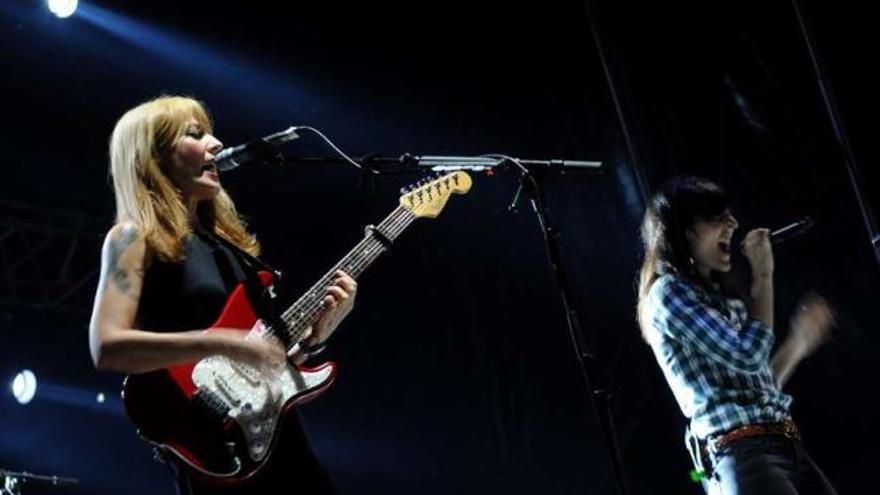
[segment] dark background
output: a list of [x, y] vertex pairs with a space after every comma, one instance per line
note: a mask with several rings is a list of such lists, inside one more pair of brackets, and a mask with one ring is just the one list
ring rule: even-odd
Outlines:
[[[395, 4], [389, 2], [274, 5], [269, 2], [88, 2], [69, 20], [54, 19], [40, 1], [7, 0], [0, 7], [0, 88], [3, 99], [0, 195], [0, 378], [7, 382], [22, 368], [34, 369], [40, 383], [35, 401], [21, 407], [7, 390], [0, 397], [0, 467], [78, 477], [77, 489], [26, 486], [31, 493], [173, 493], [170, 477], [135, 435], [117, 400], [121, 376], [93, 371], [86, 339], [102, 236], [113, 222], [113, 197], [107, 174], [107, 140], [117, 118], [135, 104], [163, 93], [193, 95], [206, 102], [216, 121], [216, 133], [228, 146], [296, 124], [314, 125], [352, 155], [505, 153], [516, 157], [601, 160], [604, 174], [548, 173], [545, 178], [550, 219], [562, 232], [562, 254], [585, 335], [594, 345], [600, 380], [614, 391], [613, 410], [627, 482], [632, 493], [697, 494], [682, 441], [683, 418], [634, 322], [634, 280], [639, 261], [638, 227], [645, 193], [675, 173], [698, 173], [729, 188], [742, 229], [782, 226], [808, 214], [817, 221], [814, 230], [776, 249], [778, 341], [796, 299], [812, 287], [836, 305], [841, 324], [833, 341], [803, 363], [787, 387], [808, 448], [842, 494], [871, 492], [867, 472], [879, 462], [876, 400], [878, 266], [847, 167], [847, 154], [836, 137], [793, 3], [782, 0], [722, 2], [559, 1], [536, 4], [493, 1]], [[495, 175], [475, 174], [472, 193], [453, 199], [437, 221], [418, 221], [362, 279], [356, 309], [337, 333], [327, 354], [341, 365], [341, 376], [328, 393], [300, 409], [319, 456], [345, 494], [427, 494], [614, 493], [607, 450], [580, 374], [548, 268], [538, 223], [525, 202], [508, 212], [518, 182], [512, 171], [499, 170]], [[417, 170], [368, 180], [348, 164], [280, 168], [252, 167], [223, 175], [223, 181], [265, 246], [264, 258], [286, 271], [285, 297], [292, 300], [359, 240], [364, 224], [377, 223], [396, 206], [399, 188], [422, 177]], [[803, 0], [800, 4], [845, 130], [867, 204], [877, 210], [878, 181], [872, 119], [876, 114], [875, 31], [865, 3]], [[283, 149], [289, 157], [329, 153], [309, 135]]]

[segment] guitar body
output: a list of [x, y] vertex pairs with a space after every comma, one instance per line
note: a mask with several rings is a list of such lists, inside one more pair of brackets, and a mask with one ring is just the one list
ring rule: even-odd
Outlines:
[[[316, 368], [300, 368], [289, 363], [276, 373], [268, 374], [246, 364], [223, 356], [212, 356], [195, 363], [189, 363], [147, 373], [127, 376], [123, 389], [123, 400], [128, 414], [141, 436], [151, 443], [165, 456], [198, 477], [221, 484], [236, 484], [253, 477], [268, 464], [287, 413], [296, 405], [315, 397], [329, 387], [336, 375], [335, 364], [328, 362]], [[239, 284], [230, 295], [221, 315], [211, 328], [240, 329], [254, 338], [259, 338], [264, 329], [247, 297], [245, 284]], [[264, 286], [271, 285], [272, 276], [267, 272], [259, 272]]]

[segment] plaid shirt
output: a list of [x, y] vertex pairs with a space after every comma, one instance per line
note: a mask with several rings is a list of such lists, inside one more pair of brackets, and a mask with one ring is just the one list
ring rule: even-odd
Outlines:
[[774, 340], [773, 332], [761, 322], [749, 316], [744, 302], [738, 299], [724, 299], [719, 293], [701, 288], [676, 275], [664, 274], [656, 280], [645, 301], [645, 316], [651, 325], [647, 332], [650, 345], [683, 413], [691, 422], [691, 431], [700, 439], [716, 436], [740, 426], [751, 424], [780, 422], [790, 418], [789, 409], [792, 398], [780, 391], [769, 365], [769, 356]]

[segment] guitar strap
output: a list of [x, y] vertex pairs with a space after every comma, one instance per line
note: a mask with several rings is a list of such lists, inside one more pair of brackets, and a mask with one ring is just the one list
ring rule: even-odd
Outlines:
[[[248, 298], [258, 317], [265, 322], [272, 323], [279, 321], [279, 315], [275, 307], [274, 301], [275, 297], [274, 292], [266, 289], [258, 275], [258, 271], [265, 270], [273, 274], [276, 280], [280, 279], [281, 273], [263, 261], [251, 255], [234, 244], [221, 236], [212, 234], [207, 234], [214, 242], [228, 248], [214, 250], [216, 260], [222, 276], [227, 283], [234, 282], [228, 286], [233, 286], [238, 283], [244, 283]], [[233, 263], [237, 263], [243, 269], [239, 271], [234, 269]]]

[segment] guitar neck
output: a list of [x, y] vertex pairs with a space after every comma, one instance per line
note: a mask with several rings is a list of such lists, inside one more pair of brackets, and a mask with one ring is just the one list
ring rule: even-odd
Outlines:
[[303, 295], [281, 315], [284, 328], [272, 328], [276, 332], [284, 332], [287, 338], [283, 339], [291, 347], [302, 340], [305, 331], [319, 318], [328, 287], [332, 285], [335, 272], [341, 269], [356, 280], [389, 246], [417, 217], [403, 206], [399, 206], [377, 226], [367, 231], [365, 237], [325, 274]]

